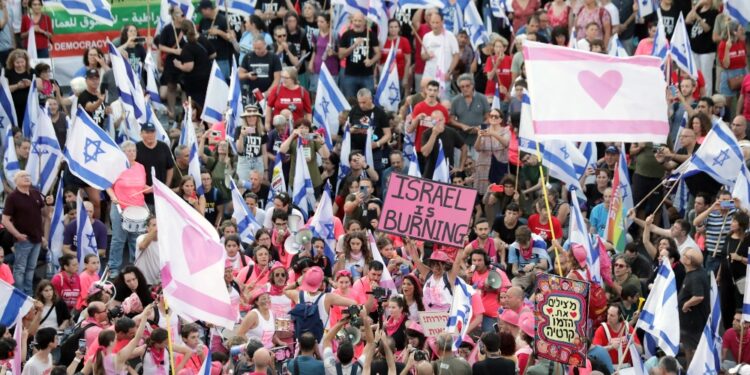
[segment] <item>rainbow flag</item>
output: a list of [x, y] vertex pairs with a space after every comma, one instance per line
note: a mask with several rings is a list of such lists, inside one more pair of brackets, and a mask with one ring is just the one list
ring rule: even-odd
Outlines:
[[605, 237], [608, 242], [612, 243], [618, 253], [623, 252], [626, 244], [626, 236], [627, 230], [632, 222], [627, 219], [627, 212], [634, 207], [631, 188], [627, 168], [627, 164], [624, 153], [624, 143], [620, 148], [620, 157], [615, 170], [612, 183], [612, 195], [610, 199], [608, 218], [605, 233]]

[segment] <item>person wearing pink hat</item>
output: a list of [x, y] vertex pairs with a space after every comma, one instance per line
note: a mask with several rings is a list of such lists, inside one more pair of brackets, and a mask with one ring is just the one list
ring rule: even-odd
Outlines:
[[498, 316], [498, 328], [499, 332], [504, 332], [511, 333], [515, 337], [519, 334], [519, 314], [514, 311], [509, 309], [504, 309]]
[[427, 311], [440, 311], [449, 312], [453, 296], [453, 292], [452, 287], [458, 274], [461, 262], [453, 262], [444, 252], [438, 251], [433, 251], [428, 262], [429, 266], [422, 262], [421, 258], [417, 252], [415, 246], [409, 246], [410, 254], [417, 268], [421, 274], [427, 275], [425, 283], [423, 287], [423, 302]]
[[313, 333], [318, 341], [322, 340], [323, 330], [323, 324], [328, 321], [330, 310], [332, 306], [348, 306], [358, 304], [355, 300], [332, 293], [327, 293], [320, 290], [323, 283], [324, 275], [323, 271], [320, 267], [314, 266], [309, 268], [295, 284], [296, 288], [285, 291], [286, 295], [293, 301], [296, 306], [292, 309], [290, 313], [295, 324], [295, 336], [298, 337], [302, 333], [300, 324], [302, 321], [310, 319], [310, 317], [302, 317], [297, 314], [304, 314], [305, 305], [317, 304], [317, 313], [319, 322], [305, 322], [307, 326], [314, 325], [316, 330]]
[[640, 341], [634, 334], [634, 328], [629, 326], [623, 319], [619, 304], [611, 304], [607, 311], [606, 320], [595, 331], [592, 344], [605, 348], [609, 353], [612, 363], [617, 364], [617, 363], [632, 364], [629, 351], [626, 346], [630, 335], [633, 335], [633, 341], [639, 352], [643, 352]]
[[533, 353], [533, 349], [532, 347], [535, 336], [536, 323], [535, 321], [534, 314], [530, 311], [523, 311], [519, 317], [519, 324], [520, 332], [516, 342], [517, 349], [515, 353], [518, 363], [519, 373], [524, 374]]
[[241, 336], [245, 335], [249, 338], [255, 338], [261, 341], [266, 348], [271, 348], [278, 345], [286, 345], [275, 334], [276, 329], [274, 315], [270, 308], [271, 304], [269, 293], [264, 286], [258, 286], [252, 292], [248, 301], [254, 307], [243, 319], [241, 324], [237, 330], [237, 335]]

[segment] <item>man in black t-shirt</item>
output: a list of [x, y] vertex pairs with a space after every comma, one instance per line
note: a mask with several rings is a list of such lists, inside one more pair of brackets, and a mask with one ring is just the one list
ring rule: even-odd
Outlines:
[[[421, 153], [425, 160], [425, 165], [422, 174], [425, 178], [431, 178], [436, 168], [439, 150], [439, 140], [441, 140], [445, 158], [448, 160], [452, 172], [462, 171], [468, 153], [468, 149], [459, 133], [454, 129], [446, 126], [442, 113], [439, 111], [435, 111], [432, 116], [436, 123], [433, 127], [427, 130], [422, 134], [421, 145]], [[454, 151], [459, 148], [461, 153], [458, 165], [454, 169]]]
[[345, 73], [342, 77], [341, 87], [344, 95], [347, 97], [354, 97], [359, 89], [363, 88], [372, 89], [374, 85], [374, 67], [380, 60], [381, 55], [379, 43], [377, 39], [377, 32], [367, 31], [367, 22], [364, 15], [359, 12], [355, 12], [351, 17], [352, 29], [348, 30], [341, 37], [337, 56], [341, 59], [346, 59], [346, 64]]
[[268, 30], [274, 30], [275, 27], [282, 24], [284, 18], [288, 11], [285, 0], [257, 0], [255, 7], [255, 15], [258, 15], [266, 24]]
[[231, 64], [230, 62], [234, 51], [234, 47], [230, 41], [233, 37], [230, 33], [226, 17], [218, 12], [213, 4], [212, 0], [202, 0], [199, 7], [202, 17], [198, 25], [198, 30], [202, 36], [208, 40], [216, 54], [216, 61], [227, 82], [229, 81]]
[[504, 215], [499, 215], [493, 220], [492, 228], [496, 235], [496, 237], [506, 244], [511, 244], [515, 242], [515, 230], [522, 224], [519, 219], [521, 212], [520, 207], [515, 203], [511, 203], [506, 206]]
[[206, 170], [201, 170], [201, 181], [204, 188], [204, 195], [206, 203], [205, 210], [203, 214], [205, 218], [217, 228], [219, 228], [223, 219], [224, 205], [226, 202], [226, 198], [218, 188], [212, 185], [213, 181], [210, 173]]
[[281, 63], [277, 56], [268, 52], [265, 39], [260, 35], [253, 42], [253, 51], [247, 54], [241, 62], [239, 69], [239, 77], [241, 81], [243, 96], [250, 97], [253, 90], [258, 89], [268, 97], [270, 88], [279, 83], [281, 67]]
[[99, 92], [98, 89], [100, 81], [99, 71], [96, 69], [88, 69], [85, 76], [86, 78], [86, 89], [78, 96], [78, 104], [84, 108], [84, 109], [100, 127], [103, 127], [106, 114], [106, 109], [104, 103], [106, 97], [105, 93]]
[[372, 146], [374, 166], [376, 170], [382, 170], [384, 166], [388, 164], [387, 160], [383, 161], [383, 158], [387, 158], [388, 154], [385, 150], [392, 136], [388, 121], [388, 117], [382, 107], [375, 105], [373, 101], [372, 94], [369, 89], [364, 88], [357, 91], [357, 105], [353, 106], [349, 114], [348, 121], [351, 126], [351, 149], [362, 150], [366, 150], [368, 130], [372, 128], [373, 133], [372, 142]]
[[[150, 122], [142, 125], [140, 134], [143, 140], [136, 144], [136, 148], [137, 152], [136, 161], [142, 164], [146, 170], [147, 186], [149, 187], [153, 186], [151, 169], [154, 168], [157, 179], [163, 183], [167, 184], [172, 178], [174, 171], [174, 163], [169, 146], [165, 143], [157, 140], [156, 135], [156, 129], [154, 124]], [[152, 193], [147, 193], [145, 197], [146, 202], [153, 211], [154, 198]]]

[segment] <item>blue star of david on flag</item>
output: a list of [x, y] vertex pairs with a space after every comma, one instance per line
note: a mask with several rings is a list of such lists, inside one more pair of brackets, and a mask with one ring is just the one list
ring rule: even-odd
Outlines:
[[721, 151], [720, 152], [718, 156], [716, 156], [713, 160], [713, 164], [711, 165], [715, 166], [717, 165], [719, 166], [723, 166], [724, 162], [725, 162], [730, 158], [728, 154], [729, 153], [729, 149], [725, 149]]
[[[99, 140], [94, 141], [87, 137], [84, 149], [84, 162], [87, 163], [92, 161], [96, 162], [99, 154], [103, 154], [104, 152], [101, 146], [101, 141]], [[92, 155], [90, 151], [94, 151]], [[92, 146], [94, 150], [91, 150]]]

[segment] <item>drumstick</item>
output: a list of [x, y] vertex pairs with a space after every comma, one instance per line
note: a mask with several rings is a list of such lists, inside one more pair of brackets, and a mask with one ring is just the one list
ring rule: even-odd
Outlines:
[[128, 197], [135, 197], [137, 195], [145, 193], [152, 189], [151, 188], [151, 187], [145, 189], [132, 194]]

